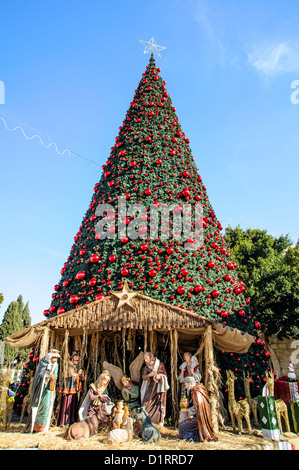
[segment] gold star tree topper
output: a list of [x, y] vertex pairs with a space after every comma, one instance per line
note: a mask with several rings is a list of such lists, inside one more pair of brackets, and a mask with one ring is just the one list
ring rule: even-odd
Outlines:
[[128, 305], [132, 308], [134, 308], [134, 307], [131, 302], [132, 299], [139, 294], [140, 291], [131, 291], [129, 288], [127, 281], [125, 281], [124, 284], [122, 291], [118, 292], [111, 292], [111, 296], [112, 295], [118, 298], [117, 310], [121, 307], [126, 304]]
[[154, 38], [153, 37], [148, 41], [138, 40], [141, 44], [145, 46], [144, 53], [146, 53], [153, 52], [151, 53], [158, 55], [160, 58], [161, 56], [160, 51], [166, 49], [166, 47], [157, 45]]

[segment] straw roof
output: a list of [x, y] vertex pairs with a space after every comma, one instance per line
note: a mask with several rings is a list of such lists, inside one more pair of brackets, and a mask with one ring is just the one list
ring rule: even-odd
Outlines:
[[45, 330], [54, 330], [59, 334], [64, 334], [67, 329], [70, 336], [84, 333], [91, 334], [97, 331], [101, 332], [108, 331], [119, 331], [123, 329], [135, 329], [151, 331], [153, 330], [168, 331], [175, 329], [183, 335], [200, 336], [210, 324], [213, 331], [213, 339], [216, 346], [227, 351], [238, 352], [246, 352], [255, 338], [234, 328], [226, 327], [207, 318], [181, 308], [173, 306], [130, 290], [125, 284], [123, 291], [115, 293], [93, 302], [48, 319], [33, 326], [11, 335], [5, 339], [5, 343], [17, 347], [31, 347], [36, 346]]

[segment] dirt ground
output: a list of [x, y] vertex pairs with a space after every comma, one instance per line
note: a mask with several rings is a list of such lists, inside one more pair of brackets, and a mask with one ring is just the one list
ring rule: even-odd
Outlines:
[[171, 450], [173, 451], [222, 450], [277, 450], [277, 442], [263, 438], [262, 431], [258, 429], [254, 429], [252, 435], [249, 435], [245, 432], [240, 435], [234, 434], [231, 427], [228, 426], [219, 432], [217, 442], [194, 443], [181, 440], [179, 438], [177, 429], [169, 428], [165, 427], [160, 429], [162, 437], [160, 441], [156, 444], [146, 444], [142, 442], [140, 438], [135, 437], [132, 441], [118, 445], [117, 448], [108, 445], [104, 442], [107, 435], [107, 431], [103, 431], [87, 439], [83, 439], [76, 441], [70, 441], [65, 438], [65, 429], [58, 427], [51, 427], [47, 433], [24, 433], [25, 425], [13, 422], [6, 431], [0, 431], [0, 450], [9, 449], [18, 449], [61, 450], [121, 450], [142, 451], [146, 450], [165, 451]]

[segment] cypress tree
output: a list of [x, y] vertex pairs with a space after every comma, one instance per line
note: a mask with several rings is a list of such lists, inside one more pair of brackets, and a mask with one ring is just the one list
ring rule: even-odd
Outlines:
[[[4, 314], [2, 322], [0, 328], [0, 338], [2, 341], [8, 336], [22, 329], [22, 319], [20, 313], [20, 304], [19, 299], [10, 303], [5, 313]], [[18, 353], [17, 349], [8, 345], [5, 345], [4, 350], [4, 356], [5, 364], [8, 365], [13, 361]]]

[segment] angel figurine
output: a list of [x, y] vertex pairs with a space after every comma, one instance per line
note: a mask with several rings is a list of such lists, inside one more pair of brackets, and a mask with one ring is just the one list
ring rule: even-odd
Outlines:
[[122, 369], [104, 360], [103, 367], [110, 372], [116, 386], [121, 392], [122, 397], [128, 407], [130, 411], [141, 406], [140, 403], [140, 389], [139, 391], [140, 374], [141, 368], [144, 361], [144, 353], [140, 352], [139, 354], [129, 366], [130, 373], [130, 377], [123, 373]]

